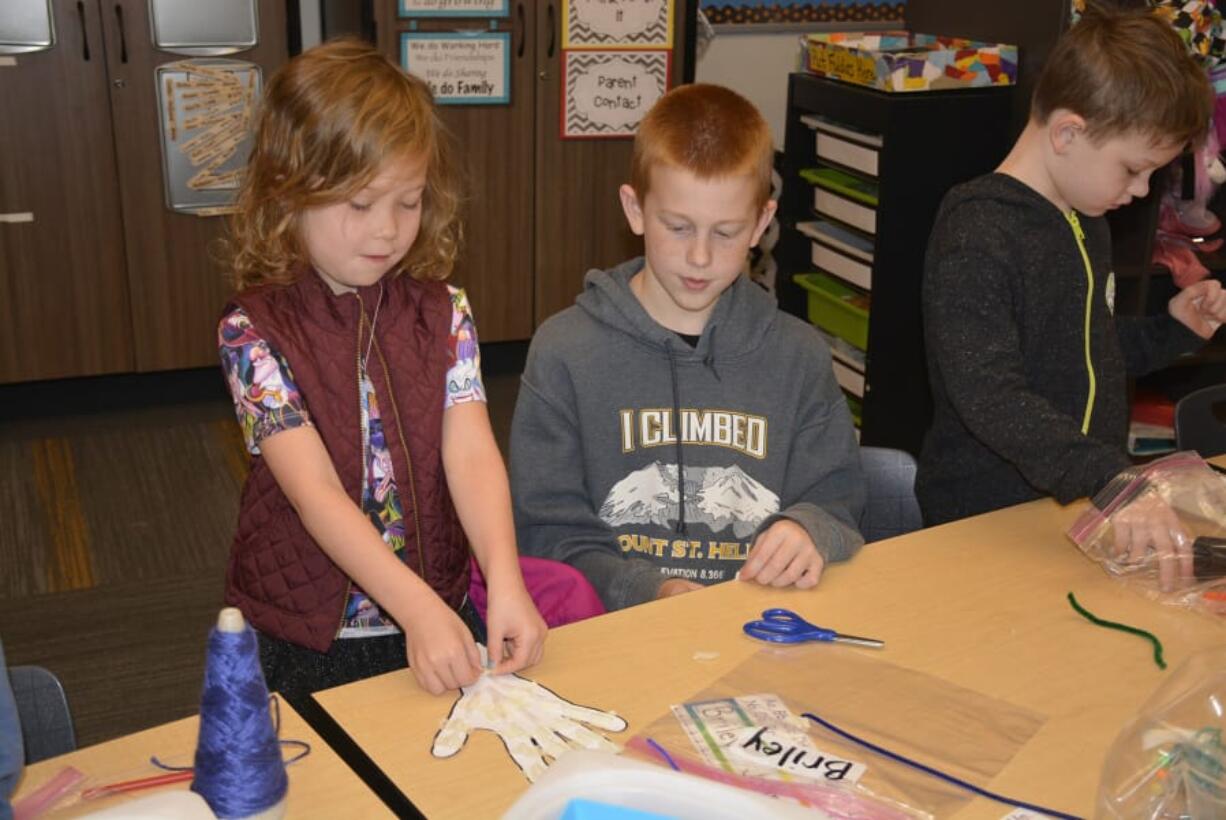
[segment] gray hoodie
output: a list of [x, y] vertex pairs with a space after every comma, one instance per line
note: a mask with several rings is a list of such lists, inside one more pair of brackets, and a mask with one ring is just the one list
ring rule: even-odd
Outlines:
[[650, 318], [628, 286], [643, 264], [641, 257], [609, 271], [590, 270], [576, 304], [544, 322], [532, 340], [512, 425], [510, 469], [518, 542], [523, 553], [570, 563], [588, 577], [610, 611], [651, 600], [669, 576], [710, 584], [735, 577], [758, 533], [784, 517], [803, 525], [828, 563], [848, 558], [864, 543], [855, 526], [864, 503], [865, 489], [851, 417], [832, 373], [829, 348], [812, 326], [779, 311], [772, 297], [742, 276], [722, 294], [695, 348]]

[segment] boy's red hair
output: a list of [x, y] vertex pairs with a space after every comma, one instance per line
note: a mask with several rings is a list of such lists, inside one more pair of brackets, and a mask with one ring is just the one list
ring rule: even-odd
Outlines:
[[673, 89], [658, 100], [641, 121], [636, 134], [631, 165], [630, 183], [641, 203], [649, 192], [651, 169], [659, 165], [669, 165], [686, 170], [702, 180], [746, 174], [752, 176], [756, 183], [755, 207], [760, 208], [770, 199], [774, 149], [769, 127], [754, 105], [731, 89], [711, 84], [689, 84]]

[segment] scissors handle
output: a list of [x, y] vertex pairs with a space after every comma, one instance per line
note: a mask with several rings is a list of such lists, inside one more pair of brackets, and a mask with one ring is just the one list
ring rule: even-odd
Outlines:
[[752, 637], [767, 641], [779, 643], [799, 643], [809, 641], [833, 641], [838, 638], [834, 631], [816, 627], [810, 628], [799, 628], [794, 625], [768, 620], [758, 620], [744, 624], [743, 631]]
[[812, 624], [791, 610], [783, 608], [771, 608], [762, 612], [762, 618], [745, 624], [742, 628], [746, 634], [762, 640], [787, 644], [813, 641], [846, 643], [871, 648], [884, 648], [884, 641], [852, 635], [845, 635], [832, 630]]

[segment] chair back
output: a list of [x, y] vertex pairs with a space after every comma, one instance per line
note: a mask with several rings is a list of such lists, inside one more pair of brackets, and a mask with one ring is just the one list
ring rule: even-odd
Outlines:
[[1226, 453], [1226, 383], [1203, 388], [1188, 394], [1177, 402], [1175, 410], [1175, 436], [1178, 450], [1195, 450], [1203, 457], [1207, 458]]
[[8, 670], [21, 727], [27, 765], [75, 750], [76, 742], [69, 705], [61, 683], [52, 672], [40, 666], [13, 666]]
[[916, 462], [913, 456], [902, 450], [866, 446], [860, 448], [862, 468], [866, 477], [867, 493], [866, 503], [860, 519], [860, 530], [866, 542], [878, 541], [920, 529], [923, 525], [920, 509], [914, 493]]

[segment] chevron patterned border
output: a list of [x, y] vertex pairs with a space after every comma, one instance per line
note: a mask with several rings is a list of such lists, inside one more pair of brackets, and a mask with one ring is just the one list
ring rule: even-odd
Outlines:
[[594, 30], [579, 19], [573, 8], [573, 0], [566, 12], [567, 27], [564, 48], [671, 48], [671, 17], [673, 0], [660, 0], [660, 8], [659, 15], [648, 27], [637, 33], [619, 37]]
[[592, 121], [578, 108], [573, 94], [574, 80], [584, 75], [593, 68], [610, 62], [615, 59], [640, 67], [658, 81], [661, 96], [668, 90], [668, 84], [671, 52], [667, 50], [649, 51], [568, 51], [564, 52], [564, 63], [565, 71], [563, 84], [564, 104], [562, 130], [562, 139], [601, 137], [620, 137], [633, 136], [638, 123], [625, 127], [615, 127]]

